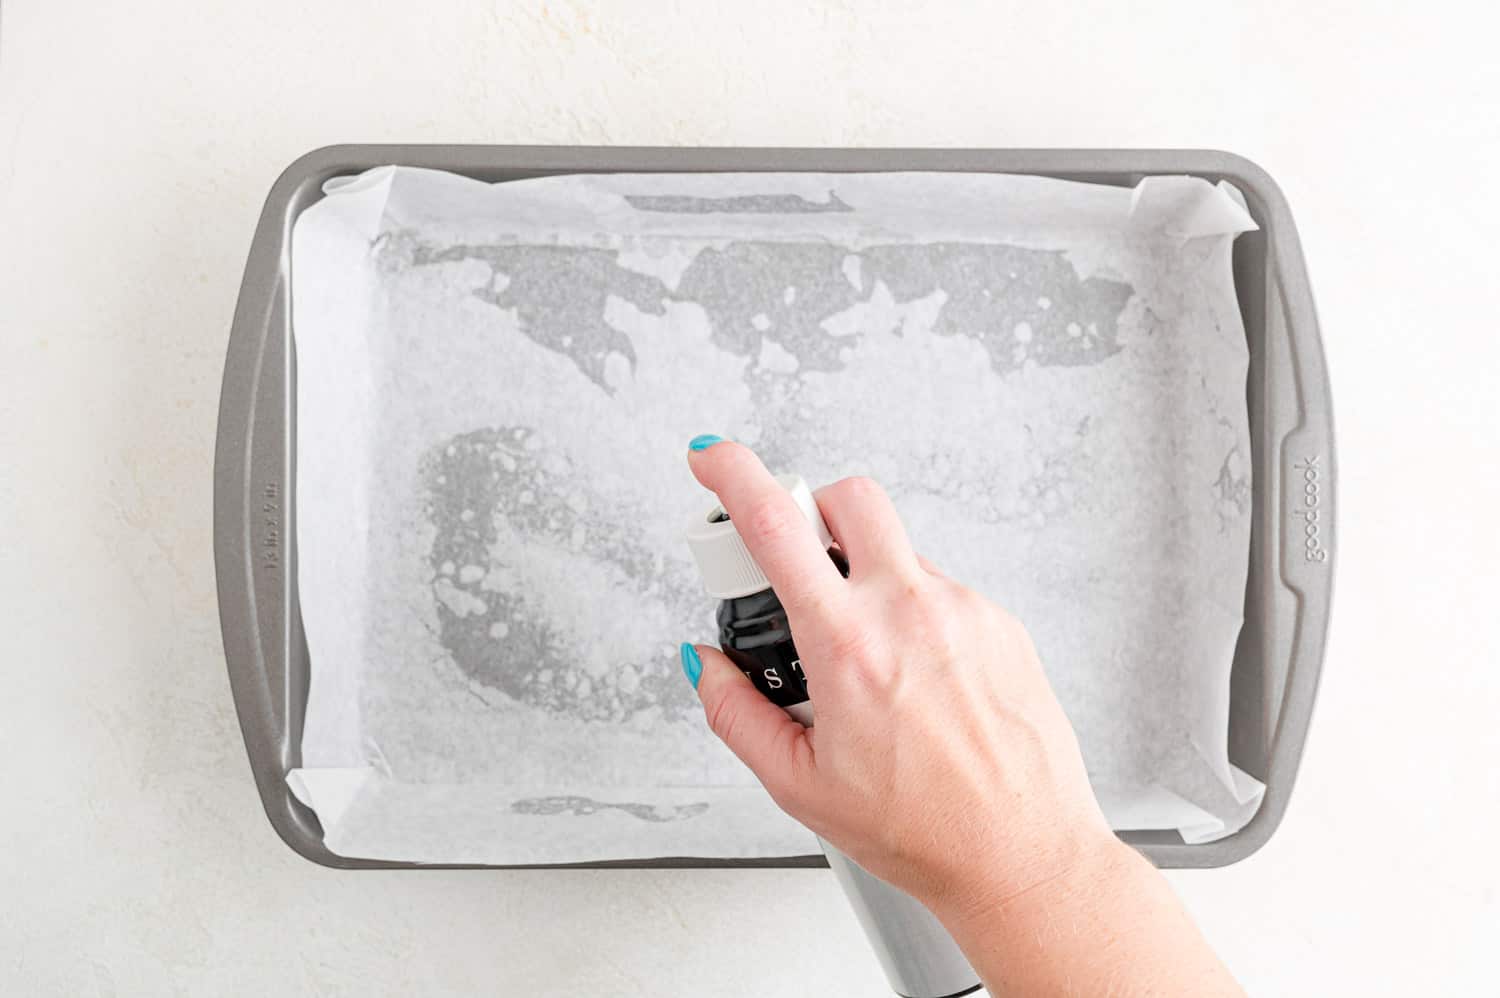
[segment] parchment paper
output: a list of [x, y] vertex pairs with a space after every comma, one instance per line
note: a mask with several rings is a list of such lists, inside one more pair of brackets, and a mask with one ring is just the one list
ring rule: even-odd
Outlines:
[[490, 185], [434, 171], [387, 167], [337, 181], [294, 225], [292, 294], [297, 363], [297, 575], [313, 671], [301, 755], [290, 786], [319, 816], [329, 848], [342, 855], [433, 862], [533, 863], [672, 856], [759, 857], [815, 853], [813, 837], [781, 812], [709, 732], [676, 660], [679, 640], [712, 638], [713, 603], [703, 594], [680, 529], [709, 500], [685, 470], [685, 441], [710, 430], [754, 445], [775, 470], [795, 470], [817, 484], [855, 473], [874, 475], [892, 494], [919, 548], [948, 573], [1014, 610], [1027, 624], [1081, 739], [1095, 789], [1116, 828], [1177, 828], [1194, 841], [1239, 828], [1256, 808], [1262, 787], [1227, 761], [1228, 682], [1247, 576], [1250, 494], [1245, 341], [1229, 268], [1233, 235], [1255, 227], [1233, 190], [1188, 177], [1147, 178], [1135, 190], [1020, 176], [934, 174], [573, 176]]

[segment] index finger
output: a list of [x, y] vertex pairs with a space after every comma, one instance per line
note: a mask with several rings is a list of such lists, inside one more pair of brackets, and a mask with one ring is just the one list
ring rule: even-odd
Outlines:
[[795, 617], [825, 612], [842, 597], [845, 581], [819, 539], [816, 531], [790, 494], [767, 469], [754, 452], [738, 443], [719, 441], [689, 452], [689, 465], [695, 477], [719, 499], [745, 545], [789, 614]]

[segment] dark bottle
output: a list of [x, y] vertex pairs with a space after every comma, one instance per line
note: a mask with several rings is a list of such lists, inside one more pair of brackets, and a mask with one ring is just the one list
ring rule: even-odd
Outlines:
[[[773, 590], [768, 588], [750, 595], [722, 600], [717, 611], [719, 645], [763, 695], [779, 706], [789, 710], [807, 701], [806, 683], [798, 653], [793, 642], [785, 611]], [[848, 574], [847, 562], [840, 551], [830, 547], [828, 554], [844, 576]]]

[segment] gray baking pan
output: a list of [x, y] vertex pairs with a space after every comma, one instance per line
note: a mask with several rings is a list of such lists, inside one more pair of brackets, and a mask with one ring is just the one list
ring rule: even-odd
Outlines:
[[[327, 851], [316, 816], [291, 795], [284, 776], [298, 765], [309, 665], [298, 600], [294, 473], [296, 444], [295, 365], [289, 307], [290, 236], [297, 215], [319, 198], [326, 179], [386, 164], [442, 169], [493, 182], [560, 173], [759, 171], [952, 171], [1022, 173], [1125, 186], [1153, 174], [1190, 174], [1231, 183], [1242, 192], [1261, 231], [1240, 235], [1234, 247], [1234, 272], [1250, 350], [1248, 386], [1254, 488], [1249, 577], [1231, 684], [1230, 758], [1267, 786], [1260, 809], [1244, 829], [1214, 843], [1188, 845], [1174, 832], [1128, 832], [1121, 835], [1161, 867], [1215, 867], [1241, 860], [1268, 840], [1283, 816], [1294, 782], [1315, 698], [1327, 629], [1335, 551], [1335, 461], [1331, 405], [1319, 330], [1299, 241], [1286, 200], [1266, 172], [1242, 157], [1215, 151], [1133, 150], [973, 150], [534, 147], [434, 145], [346, 145], [315, 150], [288, 166], [267, 196], [251, 247], [232, 325], [222, 389], [215, 466], [215, 555], [223, 640], [233, 694], [258, 791], [271, 823], [288, 845], [315, 863], [342, 868], [400, 868], [417, 864], [348, 859]], [[575, 865], [591, 867], [823, 866], [821, 855], [748, 860], [671, 857]]]

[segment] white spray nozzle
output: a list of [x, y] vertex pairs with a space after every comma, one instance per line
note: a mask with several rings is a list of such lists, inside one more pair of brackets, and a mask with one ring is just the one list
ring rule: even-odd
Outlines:
[[[731, 599], [750, 595], [770, 588], [769, 582], [750, 554], [734, 525], [721, 506], [715, 505], [693, 520], [686, 533], [686, 540], [698, 565], [708, 594], [719, 599]], [[832, 544], [832, 537], [808, 485], [798, 474], [777, 475], [777, 480], [790, 494], [797, 505], [812, 524], [825, 549]]]

